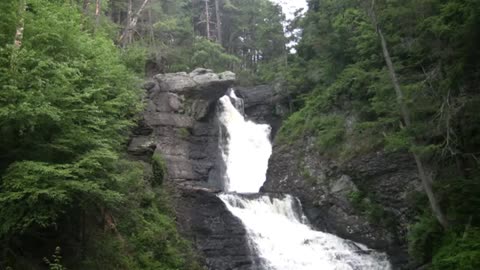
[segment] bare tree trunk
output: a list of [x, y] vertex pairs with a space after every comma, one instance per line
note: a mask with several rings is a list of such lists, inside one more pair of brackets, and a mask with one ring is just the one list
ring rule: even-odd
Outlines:
[[95, 13], [95, 30], [99, 27], [100, 23], [100, 19], [101, 5], [101, 0], [96, 0]]
[[[155, 32], [154, 31], [152, 15], [152, 4], [150, 4], [150, 8], [148, 10], [148, 16], [150, 35], [151, 44], [155, 46], [153, 47], [156, 48]], [[157, 49], [156, 51], [158, 51]]]
[[[132, 19], [133, 9], [133, 4], [132, 0], [128, 0], [127, 20], [127, 28], [128, 26]], [[132, 31], [128, 31], [125, 37], [126, 41], [127, 44], [131, 43], [133, 38], [132, 35]]]
[[[403, 92], [400, 86], [396, 72], [390, 55], [386, 40], [380, 27], [378, 24], [374, 8], [375, 6], [375, 0], [372, 0], [372, 4], [370, 12], [373, 23], [381, 42], [382, 50], [392, 83], [396, 93], [397, 101], [400, 107], [402, 117], [406, 127], [411, 126], [411, 122], [410, 113], [405, 102]], [[432, 174], [427, 169], [421, 158], [417, 153], [412, 153], [415, 160], [420, 178], [424, 189], [429, 200], [430, 205], [433, 212], [438, 221], [445, 230], [449, 227], [449, 223], [438, 202], [433, 190], [433, 183]]]
[[83, 13], [86, 15], [88, 15], [88, 13], [90, 2], [89, 0], [83, 0], [83, 7], [82, 5]]
[[215, 0], [215, 4], [216, 22], [217, 37], [217, 41], [221, 46], [223, 42], [222, 35], [223, 35], [222, 31], [222, 27], [221, 12], [219, 5], [219, 0]]
[[120, 37], [119, 36], [119, 41], [123, 48], [124, 47], [125, 47], [128, 41], [128, 35], [130, 35], [133, 30], [138, 22], [139, 17], [141, 13], [142, 13], [146, 6], [149, 1], [150, 0], [144, 0], [144, 1], [139, 9], [133, 16], [130, 21], [127, 21], [127, 25], [124, 31]]
[[391, 79], [393, 85], [396, 93], [397, 101], [400, 107], [402, 116], [406, 126], [410, 126], [411, 124], [410, 114], [406, 106], [403, 93], [400, 86], [389, 52], [386, 41], [382, 32], [380, 28], [376, 22], [375, 23], [376, 29], [381, 41], [382, 49], [385, 61], [387, 65]]
[[17, 49], [21, 47], [23, 40], [23, 35], [25, 26], [25, 22], [24, 19], [27, 6], [26, 0], [21, 0], [19, 6], [19, 10], [18, 14], [19, 18], [18, 23], [16, 29], [15, 37], [14, 41], [14, 45]]
[[205, 4], [205, 17], [206, 29], [206, 33], [207, 39], [211, 40], [210, 20], [209, 4], [209, 0], [204, 0]]

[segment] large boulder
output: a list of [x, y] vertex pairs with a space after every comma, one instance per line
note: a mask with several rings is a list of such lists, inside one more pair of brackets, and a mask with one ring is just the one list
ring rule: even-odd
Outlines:
[[256, 260], [249, 247], [246, 231], [242, 223], [237, 217], [233, 216], [222, 201], [213, 193], [208, 190], [188, 188], [183, 188], [176, 191], [176, 207], [179, 227], [182, 233], [190, 239], [192, 239], [196, 248], [205, 260], [209, 270], [223, 270], [227, 269], [238, 270], [254, 270], [254, 263]]
[[223, 73], [217, 74], [208, 69], [198, 68], [190, 73], [182, 72], [175, 73], [159, 74], [154, 77], [159, 87], [159, 92], [167, 92], [185, 95], [191, 97], [212, 100], [216, 100], [225, 93], [225, 87], [231, 87], [235, 81], [235, 74], [228, 71]]

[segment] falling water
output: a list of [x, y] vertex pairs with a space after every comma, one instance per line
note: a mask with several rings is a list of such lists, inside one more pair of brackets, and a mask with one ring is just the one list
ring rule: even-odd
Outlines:
[[[251, 121], [246, 121], [243, 115], [239, 111], [243, 111], [243, 101], [236, 96], [233, 90], [230, 90], [228, 95], [223, 96], [220, 100], [222, 111], [219, 118], [221, 122], [225, 127], [228, 133], [228, 137], [226, 145], [222, 145], [222, 152], [223, 158], [226, 164], [225, 190], [231, 192], [247, 193], [258, 192], [265, 180], [268, 164], [268, 160], [272, 152], [272, 148], [269, 137], [271, 129], [269, 125], [261, 124], [257, 124]], [[232, 104], [232, 100], [236, 107]]]
[[[268, 270], [387, 270], [391, 268], [386, 255], [369, 249], [363, 245], [339, 238], [333, 235], [313, 230], [302, 212], [300, 202], [294, 197], [287, 195], [283, 196], [255, 195], [264, 182], [269, 158], [271, 154], [270, 127], [245, 120], [242, 111], [242, 102], [232, 90], [220, 99], [222, 109], [219, 118], [228, 133], [227, 140], [221, 147], [224, 160], [226, 164], [225, 187], [226, 193], [219, 195], [230, 211], [242, 221], [247, 230], [252, 247], [258, 254], [262, 261], [259, 269]], [[245, 195], [238, 193], [250, 193]]]

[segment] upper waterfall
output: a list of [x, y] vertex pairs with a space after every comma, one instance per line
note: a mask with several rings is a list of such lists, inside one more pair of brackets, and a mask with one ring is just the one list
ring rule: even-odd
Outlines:
[[219, 117], [220, 121], [227, 131], [226, 142], [222, 147], [222, 152], [223, 158], [226, 164], [225, 187], [225, 191], [243, 193], [257, 193], [265, 181], [268, 164], [268, 160], [272, 152], [272, 146], [270, 140], [270, 135], [271, 129], [269, 125], [263, 124], [259, 124], [246, 120], [242, 114], [243, 110], [243, 101], [236, 96], [233, 90], [230, 90], [228, 94], [220, 98], [221, 111]]

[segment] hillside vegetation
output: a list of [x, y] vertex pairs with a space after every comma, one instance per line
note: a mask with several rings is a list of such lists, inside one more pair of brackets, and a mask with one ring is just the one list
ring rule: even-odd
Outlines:
[[143, 163], [133, 161], [125, 153], [126, 144], [137, 115], [143, 108], [141, 83], [144, 78], [158, 72], [189, 71], [196, 67], [207, 67], [217, 70], [234, 69], [247, 82], [258, 80], [254, 72], [266, 64], [275, 66], [276, 59], [284, 54], [283, 16], [279, 7], [265, 1], [212, 1], [205, 6], [204, 1], [136, 0], [121, 1], [5, 0], [0, 5], [0, 269], [132, 269], [199, 269], [199, 261], [188, 242], [180, 237], [177, 231], [174, 213], [170, 204], [171, 191], [162, 185], [165, 169], [160, 156], [153, 160], [154, 175], [146, 174]]
[[419, 264], [432, 262], [431, 269], [478, 269], [480, 265], [479, 212], [480, 177], [478, 156], [480, 152], [480, 99], [478, 86], [480, 81], [480, 33], [479, 29], [480, 9], [477, 1], [454, 0], [391, 1], [311, 0], [305, 16], [293, 23], [304, 31], [297, 47], [298, 54], [290, 57], [290, 66], [284, 73], [295, 112], [285, 121], [277, 141], [284, 144], [313, 137], [319, 152], [343, 161], [373, 151], [408, 151], [416, 162], [423, 190], [415, 204], [417, 208], [417, 223], [411, 225], [409, 232], [409, 251]]

